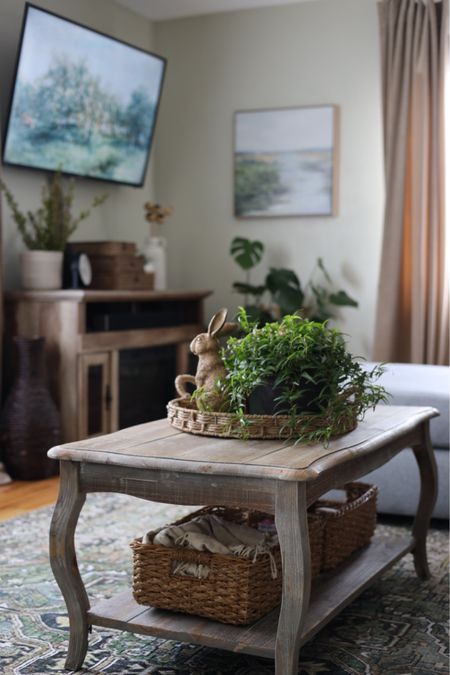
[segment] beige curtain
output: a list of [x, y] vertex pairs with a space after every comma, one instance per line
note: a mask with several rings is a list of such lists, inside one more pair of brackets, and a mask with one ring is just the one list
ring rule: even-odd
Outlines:
[[379, 4], [382, 62], [384, 142], [386, 187], [384, 232], [376, 325], [374, 359], [386, 361], [449, 364], [449, 286], [445, 244], [445, 220], [444, 133], [445, 79], [448, 73], [448, 0], [381, 0]]

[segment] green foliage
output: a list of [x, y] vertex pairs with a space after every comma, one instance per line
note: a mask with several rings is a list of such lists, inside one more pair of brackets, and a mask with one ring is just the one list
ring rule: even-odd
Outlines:
[[[70, 237], [76, 229], [81, 221], [87, 218], [90, 213], [90, 209], [81, 211], [76, 218], [72, 216], [71, 211], [74, 194], [74, 180], [69, 180], [66, 189], [60, 172], [56, 172], [50, 182], [43, 185], [41, 193], [41, 199], [42, 205], [34, 212], [29, 211], [25, 214], [20, 210], [14, 196], [5, 184], [0, 179], [0, 189], [4, 192], [6, 200], [26, 247], [31, 250], [41, 250], [62, 251]], [[91, 209], [97, 207], [105, 201], [107, 195], [102, 195], [94, 199], [91, 205]]]
[[[371, 371], [365, 371], [357, 359], [348, 352], [341, 332], [322, 323], [307, 320], [297, 315], [286, 315], [280, 322], [270, 322], [261, 327], [250, 321], [244, 308], [240, 308], [239, 317], [243, 337], [231, 337], [221, 354], [227, 371], [226, 379], [219, 384], [228, 404], [228, 408], [245, 429], [248, 397], [261, 385], [272, 385], [277, 391], [277, 414], [289, 415], [290, 425], [294, 430], [302, 405], [310, 419], [325, 417], [338, 422], [347, 418], [350, 405], [352, 413], [361, 417], [367, 409], [386, 399], [386, 393], [383, 387], [374, 384], [374, 380], [381, 374], [382, 368], [378, 366]], [[304, 432], [297, 440], [304, 442], [328, 442], [335, 424]]]
[[259, 325], [263, 325], [274, 320], [274, 318], [265, 307], [260, 304], [256, 305], [249, 304], [245, 306], [245, 308], [249, 320]]
[[233, 282], [233, 288], [236, 292], [241, 293], [245, 295], [250, 294], [258, 298], [267, 290], [265, 285], [255, 286], [251, 284], [243, 282]]
[[[299, 312], [305, 317], [315, 321], [323, 322], [335, 316], [335, 307], [351, 306], [356, 308], [359, 304], [343, 290], [335, 290], [332, 280], [325, 267], [322, 258], [317, 259], [316, 267], [310, 279], [303, 289], [299, 279], [294, 271], [286, 268], [270, 268], [265, 278], [264, 284], [254, 285], [250, 283], [250, 270], [256, 266], [262, 259], [264, 252], [264, 245], [259, 241], [254, 241], [241, 237], [237, 237], [232, 240], [230, 252], [235, 261], [246, 273], [246, 282], [233, 282], [233, 289], [237, 292], [243, 294], [245, 308], [252, 319], [262, 325], [268, 321], [274, 320], [288, 314]], [[269, 304], [264, 304], [263, 300], [265, 295], [270, 297]], [[319, 272], [320, 278], [316, 279]], [[250, 301], [248, 296], [253, 296]]]
[[335, 293], [331, 293], [329, 296], [329, 300], [334, 304], [340, 306], [350, 306], [357, 307], [358, 303], [352, 298], [343, 290], [340, 290]]
[[191, 396], [191, 400], [195, 401], [198, 409], [204, 412], [212, 412], [211, 406], [209, 405], [208, 396], [207, 392], [206, 392], [204, 387], [196, 387], [194, 391], [192, 392]]
[[283, 191], [283, 187], [280, 179], [278, 166], [274, 163], [238, 155], [236, 158], [235, 171], [235, 211], [236, 215], [241, 215], [247, 211], [265, 209], [272, 201], [273, 196]]
[[261, 261], [263, 255], [264, 249], [263, 243], [257, 240], [252, 241], [246, 238], [239, 237], [235, 237], [232, 241], [230, 249], [230, 252], [237, 264], [244, 270], [249, 270]]
[[[356, 301], [343, 290], [333, 291], [333, 283], [324, 265], [322, 258], [319, 257], [316, 264], [316, 268], [313, 273], [308, 283], [308, 287], [314, 299], [309, 316], [309, 318], [318, 321], [324, 321], [334, 317], [334, 313], [330, 306], [341, 307], [345, 306], [358, 307], [358, 302]], [[318, 282], [316, 279], [318, 270], [322, 277]]]
[[283, 268], [271, 268], [266, 278], [265, 285], [270, 293], [273, 301], [279, 308], [282, 315], [293, 313], [303, 307], [304, 297], [300, 282], [296, 274], [291, 270]]

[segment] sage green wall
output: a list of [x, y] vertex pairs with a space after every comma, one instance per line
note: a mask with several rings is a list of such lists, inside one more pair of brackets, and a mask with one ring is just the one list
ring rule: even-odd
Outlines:
[[[381, 238], [383, 195], [381, 114], [378, 30], [375, 0], [321, 0], [278, 7], [219, 14], [156, 24], [156, 50], [168, 57], [166, 88], [160, 116], [157, 149], [156, 195], [160, 202], [175, 209], [165, 228], [169, 241], [169, 283], [174, 287], [204, 287], [214, 289], [214, 296], [207, 304], [208, 313], [223, 305], [235, 309], [239, 298], [230, 292], [231, 282], [243, 277], [228, 255], [229, 243], [236, 234], [261, 239], [268, 247], [264, 265], [259, 272], [260, 279], [268, 265], [291, 266], [306, 282], [317, 256], [322, 256], [334, 280], [360, 301], [360, 308], [343, 310], [340, 324], [351, 337], [350, 344], [354, 352], [369, 356], [372, 342]], [[233, 217], [232, 123], [234, 110], [316, 104], [333, 103], [341, 107], [340, 205], [337, 218], [302, 218], [238, 221]]]
[[[151, 196], [153, 180], [150, 173], [143, 189], [115, 186], [105, 183], [78, 179], [76, 185], [75, 210], [81, 210], [89, 205], [95, 195], [105, 192], [110, 195], [104, 205], [92, 212], [88, 220], [83, 221], [73, 239], [123, 239], [142, 243], [147, 231], [143, 215], [142, 205]], [[146, 49], [154, 50], [154, 27], [151, 22], [108, 0], [32, 0], [38, 5], [93, 28]], [[0, 0], [0, 116], [4, 123], [12, 80], [25, 0]], [[33, 209], [37, 207], [44, 176], [39, 172], [3, 167], [3, 177], [23, 209]], [[5, 204], [3, 204], [3, 253], [5, 286], [11, 288], [19, 286], [18, 255], [23, 246], [14, 223]], [[154, 157], [153, 152], [149, 164], [153, 167]]]

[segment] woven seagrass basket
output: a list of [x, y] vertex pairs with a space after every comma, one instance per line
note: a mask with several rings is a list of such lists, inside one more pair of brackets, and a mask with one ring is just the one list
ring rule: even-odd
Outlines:
[[[223, 555], [142, 543], [142, 539], [136, 539], [130, 544], [133, 551], [133, 597], [140, 604], [206, 617], [227, 624], [248, 624], [258, 619], [269, 612], [281, 602], [282, 575], [281, 556], [279, 546], [273, 549], [277, 570], [277, 578], [272, 578], [269, 556], [260, 556], [254, 561], [231, 555]], [[196, 516], [213, 513], [228, 521], [255, 526], [262, 520], [268, 518], [266, 514], [222, 507], [205, 507], [173, 523], [178, 525]], [[312, 575], [319, 574], [322, 557], [323, 520], [311, 513], [308, 517], [311, 555]], [[180, 561], [206, 565], [210, 571], [207, 579], [175, 575], [173, 569]]]
[[346, 495], [346, 502], [321, 499], [312, 505], [311, 509], [324, 523], [321, 571], [326, 571], [334, 568], [358, 549], [369, 543], [374, 533], [376, 522], [376, 508], [378, 488], [372, 485], [356, 482], [347, 484], [344, 488]]
[[[298, 421], [295, 427], [292, 426], [290, 417], [285, 415], [253, 415], [249, 414], [245, 416], [248, 424], [245, 429], [245, 438], [252, 439], [286, 439], [326, 427], [332, 427], [332, 436], [338, 436], [352, 431], [357, 426], [357, 405], [348, 404], [345, 415], [341, 415], [337, 421], [332, 415], [316, 415], [305, 413], [298, 416]], [[220, 412], [206, 412], [198, 410], [194, 401], [187, 397], [174, 399], [167, 404], [168, 418], [171, 425], [182, 431], [199, 435], [233, 438], [242, 438], [243, 434], [242, 426], [233, 414]]]

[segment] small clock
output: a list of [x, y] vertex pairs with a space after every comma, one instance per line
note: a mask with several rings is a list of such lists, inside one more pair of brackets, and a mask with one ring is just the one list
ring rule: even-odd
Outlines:
[[90, 261], [86, 254], [71, 250], [69, 245], [65, 250], [64, 267], [64, 288], [77, 289], [87, 288], [92, 282], [92, 269]]
[[79, 277], [84, 287], [90, 286], [92, 279], [92, 269], [90, 261], [88, 257], [85, 253], [80, 253], [78, 260], [78, 269]]

